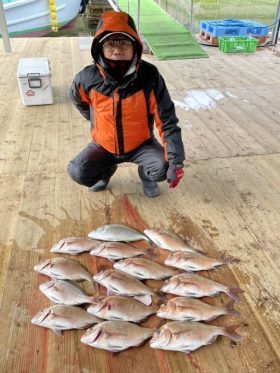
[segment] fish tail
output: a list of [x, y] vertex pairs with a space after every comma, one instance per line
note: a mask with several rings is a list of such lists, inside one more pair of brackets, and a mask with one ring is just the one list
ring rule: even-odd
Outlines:
[[150, 307], [152, 312], [154, 312], [152, 314], [158, 313], [157, 312], [159, 308], [158, 302], [155, 303], [157, 304], [151, 305], [151, 307]]
[[155, 333], [157, 330], [158, 332], [160, 328], [165, 324], [166, 320], [162, 318], [160, 318], [159, 320], [158, 318], [155, 328]]
[[166, 299], [166, 295], [161, 289], [160, 287], [159, 289], [155, 289], [154, 291], [155, 295], [159, 298], [163, 298]]
[[230, 256], [227, 257], [224, 253], [219, 257], [221, 258], [219, 258], [222, 263], [225, 264], [236, 263], [240, 262], [240, 259]]
[[156, 306], [158, 306], [158, 307], [163, 303], [165, 302], [167, 298], [164, 292], [163, 292], [159, 290], [155, 292], [157, 299]]
[[100, 289], [100, 287], [98, 283], [93, 279], [92, 278], [91, 282], [93, 286], [95, 293], [99, 292], [97, 293], [99, 293]]
[[237, 325], [234, 325], [230, 326], [226, 326], [222, 328], [223, 332], [223, 336], [224, 335], [228, 337], [237, 342], [241, 340], [243, 337], [235, 332], [235, 329], [239, 326]]
[[154, 257], [156, 255], [154, 249], [151, 247], [150, 247], [145, 251], [144, 255], [146, 255], [150, 257]]
[[96, 299], [100, 297], [97, 296], [89, 296], [88, 298], [88, 302], [86, 303], [92, 303], [96, 302]]
[[240, 316], [240, 313], [236, 310], [233, 309], [234, 304], [234, 300], [233, 299], [231, 300], [226, 304], [225, 309], [227, 315], [236, 316]]
[[228, 296], [235, 300], [235, 301], [240, 302], [240, 299], [237, 294], [240, 293], [244, 292], [245, 291], [237, 287], [229, 287], [231, 288], [227, 288], [225, 292]]

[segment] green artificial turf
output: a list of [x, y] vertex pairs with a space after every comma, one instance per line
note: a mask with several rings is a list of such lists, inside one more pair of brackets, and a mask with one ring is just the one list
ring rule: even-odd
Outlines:
[[[209, 56], [207, 54], [202, 48], [190, 32], [190, 31], [180, 24], [166, 13], [155, 3], [151, 0], [140, 0], [140, 31], [149, 47], [158, 60], [177, 59], [204, 58]], [[137, 20], [137, 0], [129, 0], [129, 12], [136, 24]], [[122, 10], [128, 12], [127, 0], [119, 0], [119, 5]]]

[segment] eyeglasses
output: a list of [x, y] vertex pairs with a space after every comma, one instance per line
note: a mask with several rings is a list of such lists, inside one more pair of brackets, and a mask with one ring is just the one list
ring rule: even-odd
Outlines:
[[103, 49], [105, 49], [109, 51], [113, 51], [115, 47], [116, 48], [120, 48], [122, 50], [127, 50], [131, 48], [132, 48], [133, 45], [131, 41], [124, 39], [110, 39], [103, 42]]

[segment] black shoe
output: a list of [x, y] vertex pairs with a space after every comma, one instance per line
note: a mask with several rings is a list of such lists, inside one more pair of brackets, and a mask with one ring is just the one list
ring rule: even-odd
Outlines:
[[160, 190], [156, 182], [154, 181], [141, 180], [144, 193], [147, 197], [152, 198], [159, 196], [160, 192]]
[[94, 192], [97, 192], [105, 190], [107, 186], [108, 185], [111, 178], [116, 171], [117, 169], [117, 165], [114, 165], [110, 171], [110, 174], [106, 176], [99, 181], [91, 187], [89, 189]]

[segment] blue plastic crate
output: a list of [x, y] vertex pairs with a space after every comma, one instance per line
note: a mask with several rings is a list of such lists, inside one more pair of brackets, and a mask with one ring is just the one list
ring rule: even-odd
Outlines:
[[200, 21], [200, 29], [205, 31], [208, 32], [207, 29], [208, 31], [208, 25], [207, 21]]
[[269, 31], [269, 27], [253, 21], [247, 20], [227, 19], [222, 20], [216, 20], [200, 21], [200, 29], [208, 33], [212, 36], [216, 37], [223, 36], [267, 36]]

